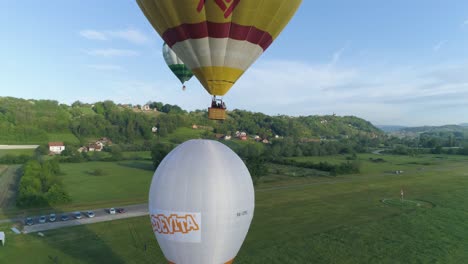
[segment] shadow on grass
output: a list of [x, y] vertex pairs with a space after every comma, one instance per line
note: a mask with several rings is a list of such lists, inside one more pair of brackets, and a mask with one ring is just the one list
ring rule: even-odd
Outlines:
[[139, 169], [150, 171], [154, 171], [155, 170], [152, 163], [147, 161], [141, 161], [134, 160], [130, 161], [126, 161], [118, 162], [118, 165], [121, 166]]
[[[116, 263], [118, 264], [126, 262], [108, 245], [108, 241], [102, 237], [110, 230], [105, 229], [99, 230], [95, 228], [91, 229], [88, 225], [82, 225], [63, 227], [58, 229], [42, 230], [41, 226], [44, 227], [47, 225], [38, 223], [39, 215], [27, 215], [27, 217], [32, 217], [34, 222], [33, 227], [38, 228], [28, 233], [20, 235], [19, 239], [23, 240], [23, 243], [16, 243], [16, 253], [11, 256], [15, 263]], [[61, 211], [49, 205], [49, 209], [45, 209], [39, 214], [47, 216], [47, 222], [49, 222], [49, 214], [53, 212], [57, 215], [56, 223], [62, 222], [61, 215], [67, 215], [70, 221], [75, 221], [72, 213]], [[23, 219], [13, 224], [21, 230], [25, 220]], [[22, 262], [25, 258], [31, 260], [28, 262]]]

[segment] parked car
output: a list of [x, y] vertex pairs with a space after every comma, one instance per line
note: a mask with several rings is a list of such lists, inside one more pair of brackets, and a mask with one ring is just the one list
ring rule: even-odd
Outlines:
[[46, 221], [46, 217], [47, 216], [43, 215], [39, 217], [39, 223], [45, 223]]
[[87, 211], [86, 213], [89, 218], [93, 218], [95, 215], [93, 211]]
[[116, 212], [115, 208], [110, 208], [109, 210], [109, 214], [115, 214]]
[[30, 217], [28, 217], [27, 219], [26, 217], [25, 224], [30, 226], [34, 224], [34, 222], [32, 218]]
[[118, 208], [115, 210], [119, 213], [125, 213], [126, 212], [124, 208]]
[[61, 216], [61, 220], [64, 221], [68, 221], [69, 219], [68, 215], [64, 214]]
[[55, 213], [51, 213], [49, 216], [49, 221], [51, 222], [55, 222], [56, 220], [56, 214]]
[[82, 217], [81, 212], [76, 212], [73, 214], [76, 219], [81, 219]]

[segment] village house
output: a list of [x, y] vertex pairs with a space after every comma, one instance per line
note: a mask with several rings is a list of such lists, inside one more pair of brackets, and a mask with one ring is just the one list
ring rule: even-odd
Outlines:
[[247, 140], [247, 133], [245, 132], [241, 132], [239, 136], [239, 139], [245, 141]]
[[269, 144], [269, 140], [268, 139], [264, 139], [263, 138], [262, 143], [267, 144]]
[[97, 143], [92, 143], [88, 145], [88, 151], [90, 152], [94, 152], [94, 151], [98, 152], [102, 151], [103, 147], [103, 144], [100, 142], [95, 142]]
[[225, 135], [223, 134], [215, 134], [215, 137], [219, 140], [226, 138], [225, 137]]
[[146, 105], [141, 106], [141, 110], [144, 111], [150, 111], [151, 109], [149, 105], [148, 104], [144, 104]]
[[109, 145], [113, 143], [112, 142], [109, 138], [105, 137], [100, 138], [98, 141], [100, 141], [100, 142], [105, 145]]
[[81, 147], [77, 150], [79, 153], [86, 152], [88, 151], [87, 147], [81, 146], [83, 147]]
[[49, 152], [52, 154], [61, 154], [62, 151], [65, 150], [65, 147], [63, 142], [49, 142], [48, 144], [49, 148]]

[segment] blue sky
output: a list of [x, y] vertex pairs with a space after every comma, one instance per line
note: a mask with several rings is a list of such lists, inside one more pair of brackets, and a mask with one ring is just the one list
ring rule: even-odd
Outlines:
[[[318, 1], [305, 0], [293, 20], [274, 43], [237, 83], [225, 97], [228, 107], [263, 112], [268, 114], [309, 115], [321, 114], [356, 115], [377, 124], [424, 125], [456, 124], [468, 121], [468, 1], [462, 0], [406, 0], [378, 1], [368, 0], [344, 1], [340, 0]], [[194, 77], [187, 85], [187, 91], [181, 91], [181, 85], [166, 66], [161, 54], [162, 41], [150, 26], [133, 0], [46, 0], [0, 1], [0, 59], [0, 96], [56, 100], [69, 104], [76, 100], [91, 102], [109, 99], [119, 103], [142, 104], [150, 100], [176, 104], [190, 110], [208, 107], [210, 97]]]

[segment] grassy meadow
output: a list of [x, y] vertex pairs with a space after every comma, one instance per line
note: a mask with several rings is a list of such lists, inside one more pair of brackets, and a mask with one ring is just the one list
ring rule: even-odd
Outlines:
[[[64, 163], [60, 165], [62, 173], [61, 177], [64, 185], [72, 200], [71, 203], [55, 206], [52, 208], [43, 208], [23, 209], [15, 207], [5, 208], [0, 208], [0, 219], [13, 217], [17, 215], [36, 214], [44, 214], [54, 211], [62, 211], [85, 210], [93, 208], [103, 208], [131, 204], [146, 203], [148, 197], [149, 187], [154, 172], [151, 161], [141, 160], [127, 160], [129, 161], [109, 162]], [[94, 173], [97, 168], [101, 171], [103, 175], [95, 175]]]
[[72, 133], [48, 133], [48, 138], [49, 142], [64, 142], [67, 144], [79, 144], [80, 142], [78, 138]]
[[34, 153], [34, 149], [0, 149], [0, 157], [4, 156], [8, 154], [13, 155], [28, 155], [32, 156]]
[[[414, 157], [366, 154], [357, 156], [362, 165], [361, 174], [336, 176], [318, 175], [314, 170], [270, 164], [270, 175], [263, 177], [256, 189], [256, 205], [254, 218], [247, 237], [235, 263], [261, 264], [266, 263], [432, 263], [468, 263], [468, 157], [435, 155], [426, 155]], [[1, 249], [0, 264], [14, 258], [16, 263], [29, 263], [27, 257], [33, 255], [37, 263], [52, 263], [56, 256], [59, 263], [166, 263], [153, 236], [148, 216], [130, 219], [44, 232], [45, 238], [36, 234], [13, 235], [7, 230], [7, 246]], [[118, 199], [144, 201], [152, 174], [145, 162], [125, 164], [93, 163], [63, 165], [65, 183], [76, 203], [90, 203], [97, 201]], [[381, 203], [382, 199], [388, 198], [398, 202], [401, 187], [405, 192], [405, 199], [427, 203], [433, 206], [400, 206], [394, 203]], [[346, 156], [300, 158], [304, 161], [346, 161]], [[102, 176], [90, 175], [86, 172], [98, 167], [112, 173]], [[373, 162], [368, 158], [382, 158], [382, 162]], [[12, 225], [0, 226], [0, 230], [5, 230]], [[403, 174], [394, 174], [395, 170], [402, 170]]]
[[[97, 202], [116, 203], [120, 202], [129, 203], [142, 203], [146, 202], [148, 194], [150, 182], [154, 172], [152, 167], [152, 163], [148, 161], [122, 161], [120, 162], [94, 162], [61, 164], [61, 169], [64, 174], [62, 177], [65, 187], [72, 199], [72, 205], [85, 204], [89, 205]], [[101, 169], [104, 175], [94, 175], [93, 172], [97, 169]]]

